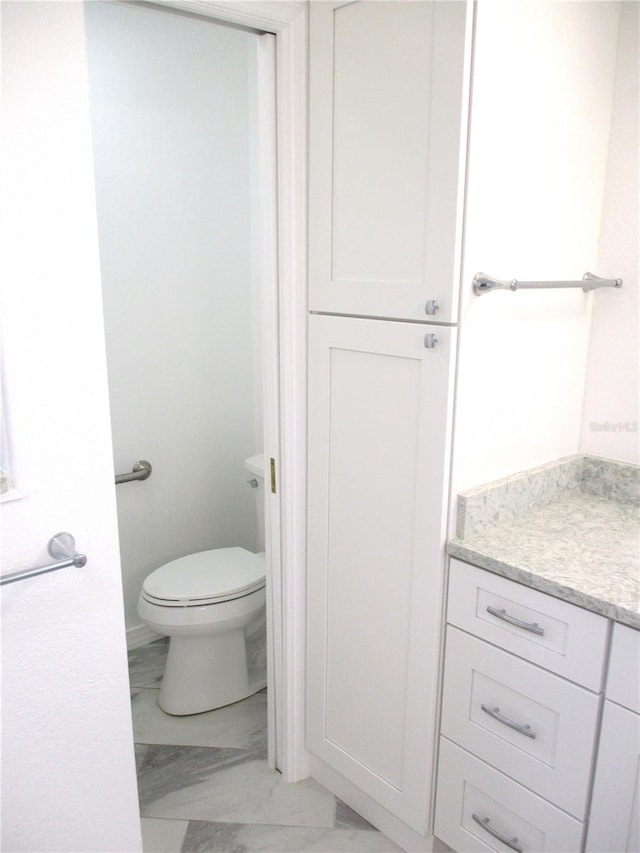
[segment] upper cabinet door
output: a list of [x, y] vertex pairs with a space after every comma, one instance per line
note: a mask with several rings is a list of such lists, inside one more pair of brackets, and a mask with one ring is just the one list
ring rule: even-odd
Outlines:
[[310, 14], [310, 311], [449, 323], [456, 322], [463, 201], [471, 22], [471, 5], [463, 0], [411, 0], [358, 0], [354, 2], [312, 2]]

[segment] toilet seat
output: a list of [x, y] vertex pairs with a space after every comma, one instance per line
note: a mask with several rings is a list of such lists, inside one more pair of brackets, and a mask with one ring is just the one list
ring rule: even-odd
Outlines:
[[140, 596], [150, 603], [166, 607], [186, 607], [220, 603], [249, 595], [265, 586], [265, 554], [253, 554], [240, 546], [210, 550], [188, 555], [169, 562], [152, 572], [144, 581]]

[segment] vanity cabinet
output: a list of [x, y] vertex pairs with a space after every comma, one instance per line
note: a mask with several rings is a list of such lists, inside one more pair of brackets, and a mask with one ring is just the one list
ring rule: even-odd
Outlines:
[[593, 797], [586, 848], [587, 853], [633, 853], [640, 848], [640, 632], [616, 623], [614, 628], [594, 786]]
[[452, 558], [449, 584], [435, 824], [435, 835], [457, 851], [570, 851], [592, 853], [631, 853], [640, 849], [640, 631], [615, 622], [609, 639], [611, 624], [607, 618]]
[[608, 639], [608, 623], [605, 618], [457, 560], [452, 560], [448, 601], [440, 749], [434, 834], [456, 850], [580, 851], [588, 813], [592, 765], [597, 740]]

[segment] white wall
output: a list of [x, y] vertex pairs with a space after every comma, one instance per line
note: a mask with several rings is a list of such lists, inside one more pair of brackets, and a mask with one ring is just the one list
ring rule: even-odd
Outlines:
[[453, 476], [454, 492], [578, 451], [592, 298], [580, 291], [495, 292], [476, 297], [471, 292], [472, 275], [481, 271], [500, 278], [528, 280], [580, 279], [585, 271], [599, 272], [598, 249], [620, 5], [616, 3], [478, 0], [472, 100]]
[[9, 573], [52, 562], [45, 548], [49, 538], [62, 529], [71, 532], [89, 561], [84, 569], [71, 568], [2, 587], [2, 849], [8, 851], [124, 851], [141, 850], [112, 468], [82, 3], [2, 2], [3, 213], [2, 238], [3, 328], [7, 401], [11, 413], [13, 448], [21, 499], [2, 505], [2, 572]]
[[639, 117], [638, 64], [639, 60], [638, 29], [639, 6], [637, 2], [624, 2], [622, 9], [602, 225], [599, 254], [599, 269], [602, 275], [624, 278], [623, 290], [604, 293], [595, 300], [592, 321], [581, 442], [581, 450], [603, 456], [636, 463], [640, 463], [639, 420], [640, 356], [638, 346], [639, 320], [638, 263], [639, 250], [638, 189], [638, 135]]
[[87, 10], [89, 56], [100, 239], [115, 466], [118, 473], [128, 471], [139, 457], [150, 460], [154, 474], [145, 482], [118, 485], [117, 492], [127, 627], [140, 624], [135, 605], [145, 575], [165, 561], [196, 550], [233, 545], [255, 548], [256, 524], [254, 497], [242, 462], [262, 448], [255, 439], [255, 410], [261, 394], [255, 357], [260, 351], [252, 317], [251, 166], [250, 127], [252, 123], [255, 36], [198, 19], [122, 4], [90, 3]]

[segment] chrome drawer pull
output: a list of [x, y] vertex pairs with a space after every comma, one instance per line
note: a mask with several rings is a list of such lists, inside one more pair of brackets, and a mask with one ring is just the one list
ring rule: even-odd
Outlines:
[[520, 628], [541, 636], [543, 636], [545, 632], [544, 628], [543, 628], [536, 623], [528, 623], [507, 614], [505, 609], [497, 609], [487, 604], [486, 610], [489, 613], [499, 619]]
[[518, 840], [516, 836], [509, 840], [506, 837], [489, 825], [489, 818], [480, 818], [477, 814], [473, 813], [472, 816], [473, 820], [486, 830], [491, 835], [518, 853], [523, 853], [523, 849], [517, 842]]
[[532, 730], [528, 724], [520, 724], [513, 721], [507, 717], [499, 713], [499, 708], [495, 707], [491, 708], [483, 703], [481, 705], [481, 709], [492, 717], [505, 725], [530, 738], [535, 739], [536, 737], [536, 732]]

